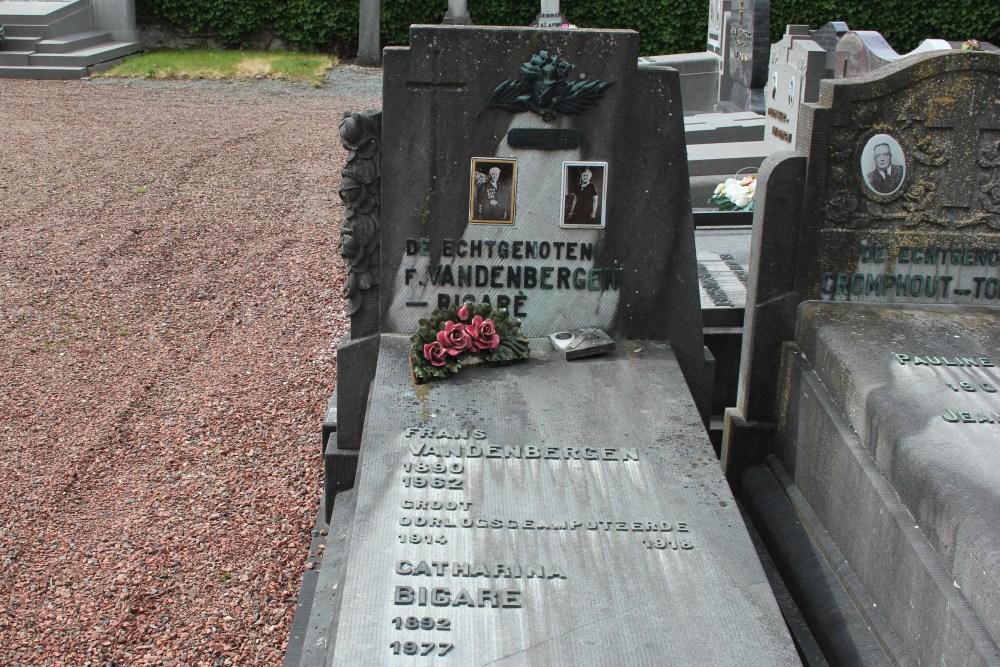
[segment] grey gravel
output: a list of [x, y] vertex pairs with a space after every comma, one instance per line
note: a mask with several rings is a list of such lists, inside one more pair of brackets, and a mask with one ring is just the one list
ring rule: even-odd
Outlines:
[[6, 665], [280, 665], [321, 493], [320, 433], [323, 409], [335, 385], [335, 345], [346, 330], [337, 240], [342, 214], [337, 188], [344, 158], [336, 127], [344, 110], [379, 107], [379, 71], [340, 66], [324, 88], [265, 81], [246, 83], [115, 81], [0, 81], [0, 455], [0, 663]]

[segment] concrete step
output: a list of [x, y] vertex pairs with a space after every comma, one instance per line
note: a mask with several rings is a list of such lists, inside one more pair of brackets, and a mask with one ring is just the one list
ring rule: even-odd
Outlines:
[[89, 76], [88, 67], [42, 67], [20, 66], [0, 66], [0, 78], [54, 80], [70, 80], [79, 79]]
[[110, 32], [87, 31], [54, 38], [41, 40], [36, 44], [35, 49], [38, 53], [67, 53], [90, 47], [113, 42]]
[[15, 37], [7, 36], [0, 44], [0, 53], [14, 51], [33, 51], [37, 50], [37, 43], [42, 39], [38, 37]]
[[25, 24], [21, 25], [16, 25], [4, 24], [4, 31], [7, 39], [18, 37], [27, 37], [43, 39], [49, 36], [49, 27], [46, 25]]
[[733, 176], [739, 170], [756, 171], [766, 156], [781, 148], [767, 141], [740, 141], [738, 142], [688, 145], [687, 150], [690, 177], [722, 174]]
[[[31, 31], [26, 36], [34, 36], [52, 38], [64, 35], [94, 30], [94, 16], [89, 0], [77, 0], [73, 2], [8, 2], [0, 1], [0, 24], [4, 25], [6, 34], [11, 35], [24, 32], [25, 27]], [[33, 13], [28, 12], [10, 13], [10, 5], [49, 6], [58, 6], [46, 12], [40, 11]], [[42, 32], [38, 30], [39, 26], [43, 27]]]
[[685, 140], [688, 145], [707, 143], [715, 143], [745, 141], [761, 141], [765, 138], [764, 133], [765, 117], [751, 112], [742, 112], [738, 113], [702, 113], [684, 117]]
[[30, 62], [31, 66], [54, 67], [87, 67], [142, 51], [144, 47], [138, 42], [110, 42], [88, 47], [64, 53], [36, 53], [30, 56]]
[[90, 0], [75, 0], [68, 2], [61, 1], [41, 2], [22, 2], [11, 0], [2, 0], [0, 4], [0, 23], [5, 26], [14, 25], [48, 25], [84, 10], [91, 11]]
[[26, 66], [30, 64], [29, 59], [34, 52], [32, 51], [0, 51], [0, 66]]

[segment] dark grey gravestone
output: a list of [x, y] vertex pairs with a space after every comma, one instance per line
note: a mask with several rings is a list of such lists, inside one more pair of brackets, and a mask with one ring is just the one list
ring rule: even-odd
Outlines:
[[[700, 315], [679, 87], [676, 72], [637, 65], [638, 34], [631, 31], [605, 31], [413, 26], [408, 48], [386, 48], [382, 124], [381, 199], [380, 332], [412, 333], [429, 312], [456, 300], [490, 301], [519, 316], [529, 337], [585, 326], [599, 326], [616, 339], [669, 340], [699, 405], [707, 405], [709, 379], [704, 378]], [[522, 66], [543, 51], [570, 64], [567, 82], [614, 83], [581, 114], [558, 113], [549, 119], [530, 111], [514, 112], [487, 104], [502, 82], [519, 79]], [[603, 170], [605, 228], [560, 227], [564, 207], [563, 178], [565, 162], [607, 163]], [[503, 174], [505, 187], [513, 186], [513, 224], [470, 223], [472, 159], [516, 161], [516, 179]], [[582, 140], [577, 148], [514, 147], [508, 138], [510, 132], [548, 134], [554, 130], [578, 132]]]
[[839, 42], [849, 30], [848, 25], [844, 22], [835, 21], [827, 23], [819, 29], [810, 31], [812, 39], [826, 52], [826, 68], [828, 72], [826, 78], [833, 78], [836, 70], [837, 56], [837, 46]]
[[624, 343], [612, 354], [566, 362], [543, 338], [532, 341], [532, 360], [506, 369], [466, 369], [450, 381], [413, 387], [407, 372], [408, 338], [383, 336], [365, 431], [355, 517], [331, 665], [400, 664], [418, 655], [457, 665], [523, 665], [798, 664], [796, 653], [734, 501], [716, 465], [700, 419], [668, 344], [646, 342]]
[[[775, 360], [782, 340], [791, 340], [797, 303], [809, 299], [904, 303], [996, 304], [1000, 298], [1000, 190], [997, 169], [1000, 164], [1000, 108], [979, 103], [1000, 86], [1000, 55], [974, 52], [949, 52], [912, 56], [862, 78], [822, 82], [819, 104], [803, 107], [801, 154], [774, 155], [762, 166], [751, 253], [751, 283], [747, 298], [748, 335], [744, 337], [738, 406], [728, 414], [736, 432], [751, 423], [774, 423]], [[897, 174], [891, 190], [874, 178], [874, 150], [886, 145]], [[732, 440], [726, 458], [734, 462], [753, 458]], [[748, 436], [746, 447], [752, 450], [755, 437]]]
[[795, 343], [785, 348], [779, 394], [786, 397], [778, 413], [778, 457], [820, 523], [873, 602], [869, 609], [880, 615], [901, 643], [892, 653], [898, 664], [916, 656], [930, 664], [1000, 664], [1000, 487], [1000, 461], [997, 457], [1000, 429], [1000, 308], [983, 306], [836, 304], [812, 302], [801, 307]]
[[767, 78], [767, 70], [770, 47], [769, 36], [770, 0], [733, 0], [727, 25], [728, 39], [728, 49], [724, 56], [726, 63], [722, 74], [727, 78], [728, 96], [723, 97], [720, 90], [720, 106], [729, 111], [748, 110], [764, 114], [765, 106], [763, 91]]
[[728, 16], [730, 12], [731, 0], [709, 0], [709, 5], [708, 26], [706, 44], [706, 50], [719, 56], [723, 55], [723, 36], [725, 32], [727, 24]]
[[826, 68], [826, 52], [810, 38], [808, 26], [788, 25], [781, 41], [772, 45], [767, 83], [764, 92], [766, 107], [765, 141], [779, 149], [794, 150], [796, 146], [799, 111], [802, 104], [817, 102], [819, 95], [819, 83], [824, 78], [828, 78]]

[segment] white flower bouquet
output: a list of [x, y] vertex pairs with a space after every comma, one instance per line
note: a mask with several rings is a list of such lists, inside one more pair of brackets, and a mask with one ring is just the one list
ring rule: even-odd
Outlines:
[[756, 186], [756, 174], [742, 176], [738, 175], [734, 178], [728, 178], [717, 186], [712, 197], [707, 201], [711, 204], [717, 205], [721, 211], [752, 211]]

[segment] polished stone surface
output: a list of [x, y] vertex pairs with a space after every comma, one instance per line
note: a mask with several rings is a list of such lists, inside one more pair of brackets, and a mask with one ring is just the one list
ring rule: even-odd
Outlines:
[[[467, 368], [448, 381], [413, 387], [406, 372], [407, 338], [383, 336], [363, 446], [354, 523], [332, 665], [403, 664], [408, 650], [429, 651], [448, 663], [524, 665], [799, 664], [768, 584], [668, 345], [657, 343], [624, 343], [616, 353], [566, 362], [544, 339], [532, 340], [532, 360], [506, 368]], [[424, 630], [404, 629], [410, 616], [426, 620]]]

